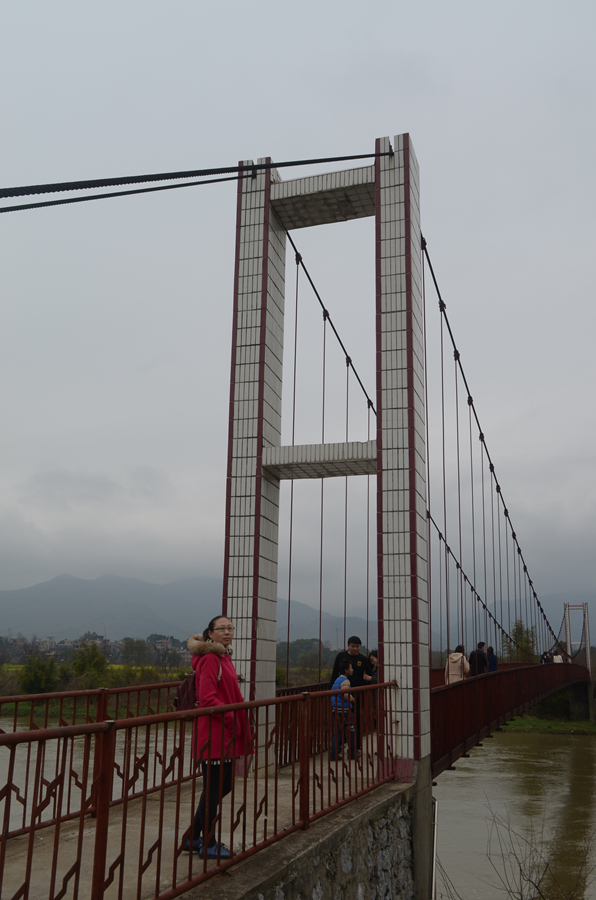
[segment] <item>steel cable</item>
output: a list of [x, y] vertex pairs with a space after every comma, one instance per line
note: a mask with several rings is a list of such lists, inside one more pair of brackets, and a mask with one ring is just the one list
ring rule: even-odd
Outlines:
[[[426, 240], [422, 238], [422, 248], [439, 300], [439, 306], [442, 320], [444, 319], [452, 344], [458, 367], [465, 387], [468, 394], [468, 402], [477, 425], [485, 453], [492, 472], [494, 472], [494, 465], [490, 456], [471, 394], [456, 345], [453, 333], [446, 311], [446, 305], [443, 300], [428, 251]], [[503, 505], [504, 517], [508, 519], [511, 536], [521, 562], [526, 566], [524, 558], [516, 537], [499, 483], [496, 481], [496, 491]], [[554, 638], [554, 633], [547, 619], [542, 606], [534, 589], [532, 580], [528, 577], [528, 583], [532, 590], [534, 600], [545, 619], [549, 630]]]

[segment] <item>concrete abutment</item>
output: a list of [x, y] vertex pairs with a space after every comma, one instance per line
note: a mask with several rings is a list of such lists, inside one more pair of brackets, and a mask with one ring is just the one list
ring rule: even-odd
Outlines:
[[415, 767], [413, 782], [407, 784], [387, 783], [314, 822], [308, 829], [291, 834], [243, 862], [186, 893], [185, 897], [200, 900], [211, 897], [220, 900], [378, 900], [429, 900], [432, 874], [432, 789], [429, 760], [424, 760]]

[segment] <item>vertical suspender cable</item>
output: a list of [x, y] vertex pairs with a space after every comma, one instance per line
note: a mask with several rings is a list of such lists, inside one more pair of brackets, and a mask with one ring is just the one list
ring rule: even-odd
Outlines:
[[[477, 585], [475, 524], [475, 502], [474, 479], [473, 452], [472, 419], [472, 399], [469, 395], [467, 399], [468, 407], [469, 429], [470, 476], [471, 504], [472, 547], [472, 574], [475, 598], [478, 599]], [[474, 603], [474, 622], [477, 629], [474, 638], [474, 647], [480, 639], [479, 635], [481, 624], [481, 617], [482, 611], [478, 608], [477, 603]]]
[[[324, 535], [324, 478], [321, 478], [320, 509], [320, 544], [319, 589], [319, 644], [318, 667], [318, 680], [321, 680], [322, 629], [323, 584], [323, 557]], [[321, 426], [321, 443], [324, 444], [325, 440], [326, 384], [326, 338], [328, 313], [326, 309], [323, 309], [323, 341], [322, 364], [322, 403]]]
[[481, 483], [482, 499], [482, 531], [483, 553], [484, 592], [485, 610], [485, 632], [488, 644], [492, 643], [489, 633], [488, 606], [489, 608], [488, 597], [487, 563], [486, 550], [486, 520], [485, 497], [484, 460], [482, 441], [483, 435], [480, 435], [480, 442]]
[[[288, 608], [287, 631], [286, 672], [286, 687], [289, 683], [290, 641], [292, 575], [293, 549], [293, 521], [294, 499], [294, 479], [291, 479], [290, 488], [290, 511], [289, 544], [288, 585]], [[297, 359], [298, 327], [299, 276], [301, 257], [296, 251], [295, 315], [294, 326], [293, 380], [292, 395], [292, 445], [295, 445], [296, 401]]]
[[[504, 523], [505, 535], [506, 568], [507, 599], [508, 621], [508, 632], [511, 636], [511, 610], [510, 587], [510, 574], [509, 557], [508, 534], [507, 522], [506, 519]], [[513, 645], [511, 645], [511, 653], [513, 653]], [[513, 657], [512, 659], [509, 661], [513, 661]]]
[[493, 613], [495, 621], [495, 652], [499, 657], [500, 653], [500, 649], [498, 645], [498, 639], [497, 622], [501, 620], [498, 618], [497, 607], [496, 569], [495, 533], [494, 503], [492, 467], [489, 467], [490, 481], [491, 523], [492, 564], [493, 596]]
[[493, 478], [492, 473], [489, 468], [490, 482], [489, 488], [490, 494], [490, 535], [492, 555], [493, 585], [493, 615], [495, 618], [495, 652], [499, 657], [500, 653], [497, 638], [498, 638], [497, 627], [498, 618], [497, 613], [497, 576], [495, 552], [495, 502], [493, 494]]
[[[371, 647], [369, 639], [369, 614], [370, 592], [370, 480], [371, 476], [367, 474], [367, 497], [366, 504], [367, 508], [366, 521], [366, 645], [369, 654]], [[371, 404], [368, 400], [367, 407], [367, 442], [371, 440]]]
[[[499, 619], [502, 626], [504, 623], [503, 600], [503, 568], [502, 549], [501, 526], [501, 506], [497, 498], [497, 515], [498, 537], [498, 556], [499, 564], [498, 568], [499, 574], [499, 589], [500, 611], [500, 615]], [[495, 491], [496, 489], [496, 482], [495, 484]]]
[[[344, 516], [344, 623], [344, 648], [347, 646], [346, 641], [347, 634], [346, 630], [347, 624], [347, 566], [348, 544], [348, 476], [345, 476], [345, 493]], [[347, 444], [349, 437], [349, 378], [351, 359], [346, 355], [346, 407], [345, 430], [345, 439]]]
[[[456, 580], [457, 578], [457, 590], [458, 608], [460, 616], [459, 624], [460, 628], [459, 632], [461, 637], [459, 642], [467, 647], [467, 620], [465, 615], [463, 589], [463, 581], [461, 565], [463, 557], [462, 528], [461, 495], [460, 439], [459, 424], [459, 405], [458, 372], [457, 362], [458, 356], [458, 352], [454, 351], [455, 366], [454, 370], [455, 394], [456, 450], [457, 472], [458, 512], [459, 559], [460, 563], [457, 569]], [[473, 616], [475, 611], [473, 606]]]
[[[433, 651], [432, 636], [432, 562], [431, 539], [431, 522], [430, 518], [431, 500], [429, 428], [428, 393], [427, 339], [427, 335], [425, 279], [425, 256], [423, 250], [425, 242], [422, 238], [421, 257], [422, 284], [423, 335], [424, 349], [424, 381], [425, 403], [425, 423], [426, 475], [427, 495], [426, 499], [427, 509], [427, 593], [429, 616], [429, 665], [432, 670]], [[439, 650], [441, 654], [440, 659], [442, 664], [442, 609], [439, 595]]]
[[[442, 465], [443, 521], [444, 547], [445, 575], [446, 628], [447, 652], [451, 650], [450, 635], [450, 604], [448, 567], [449, 561], [447, 547], [447, 514], [446, 491], [446, 442], [445, 419], [445, 393], [444, 360], [444, 325], [443, 316], [441, 313], [440, 320], [440, 352], [441, 374], [441, 411], [442, 433]], [[438, 306], [442, 314], [444, 306], [441, 300]]]

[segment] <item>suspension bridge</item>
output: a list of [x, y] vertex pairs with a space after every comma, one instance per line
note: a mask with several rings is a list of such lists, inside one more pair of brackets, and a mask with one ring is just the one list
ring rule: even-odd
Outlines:
[[[381, 680], [397, 682], [400, 757], [418, 760], [432, 756], [435, 773], [475, 738], [564, 684], [589, 679], [589, 651], [581, 657], [588, 668], [575, 665], [530, 667], [562, 648], [561, 635], [554, 632], [538, 598], [489, 449], [421, 229], [418, 166], [408, 134], [377, 140], [372, 165], [283, 182], [270, 158], [244, 162], [238, 185], [236, 265], [230, 406], [223, 610], [236, 621], [239, 664], [252, 700], [272, 696], [275, 690], [275, 640], [277, 621], [280, 485], [289, 480], [288, 629], [291, 618], [295, 494], [302, 479], [320, 480], [320, 491], [308, 527], [319, 532], [319, 629], [325, 602], [325, 480], [336, 476], [345, 480], [343, 597], [345, 618], [348, 592], [348, 478], [366, 477], [364, 579], [366, 600], [361, 609], [367, 617], [374, 597]], [[374, 217], [375, 306], [363, 304], [362, 315], [375, 319], [376, 384], [368, 393], [358, 372], [356, 349], [345, 348], [330, 300], [322, 297], [299, 249], [298, 229]], [[321, 310], [320, 360], [312, 360], [312, 334], [306, 338], [308, 364], [320, 371], [320, 443], [298, 444], [296, 437], [296, 393], [299, 380], [299, 330], [300, 276]], [[445, 664], [444, 650], [461, 644], [470, 652], [482, 638], [508, 666], [486, 680], [487, 687], [460, 685], [443, 687], [431, 703], [431, 691], [438, 687], [431, 677], [432, 628], [438, 637], [438, 659]], [[429, 280], [437, 299], [440, 321], [439, 447], [429, 447], [428, 319], [426, 295]], [[293, 302], [293, 346], [289, 347], [291, 443], [282, 446], [282, 408], [284, 309]], [[331, 400], [327, 391], [328, 339], [338, 341], [346, 365], [345, 391]], [[325, 430], [329, 407], [345, 410], [345, 441], [327, 444]], [[444, 743], [447, 719], [459, 721], [459, 710], [484, 709], [482, 720], [456, 727], [457, 736]], [[286, 245], [290, 243], [296, 263], [294, 298], [285, 297]], [[356, 441], [352, 394], [361, 399], [361, 440]], [[582, 649], [590, 648], [586, 609]], [[565, 659], [571, 663], [568, 616]], [[480, 702], [478, 690], [493, 693]]]
[[[227, 820], [219, 822], [241, 859], [319, 818], [322, 814], [391, 781], [409, 782], [416, 771], [418, 802], [430, 808], [431, 780], [514, 716], [561, 688], [591, 683], [589, 624], [585, 605], [581, 641], [572, 641], [570, 608], [566, 606], [562, 629], [555, 633], [537, 595], [468, 379], [420, 223], [419, 169], [409, 135], [377, 139], [373, 153], [353, 159], [366, 165], [284, 180], [272, 159], [246, 160], [232, 168], [5, 190], [0, 197], [117, 186], [133, 182], [201, 177], [204, 183], [234, 178], [238, 181], [226, 497], [223, 610], [235, 623], [234, 653], [246, 705], [254, 718], [256, 771], [248, 803], [246, 775]], [[5, 824], [0, 853], [0, 869], [10, 857], [9, 837], [29, 838], [25, 881], [13, 881], [11, 897], [23, 896], [40, 829], [78, 821], [79, 851], [86, 845], [85, 814], [95, 814], [92, 897], [123, 896], [127, 839], [138, 859], [137, 882], [153, 877], [152, 897], [174, 897], [213, 874], [205, 862], [200, 872], [180, 860], [195, 793], [182, 802], [184, 790], [194, 790], [188, 719], [214, 711], [173, 712], [171, 686], [148, 688], [144, 699], [119, 705], [115, 692], [81, 692], [77, 698], [56, 695], [60, 721], [54, 726], [47, 697], [45, 721], [36, 723], [30, 697], [2, 698], [14, 724], [0, 738], [10, 754], [7, 786], [0, 794]], [[358, 347], [347, 347], [342, 337], [340, 298], [323, 296], [314, 273], [300, 251], [299, 230], [367, 217], [375, 221], [370, 302], [361, 306], [371, 324], [374, 385], [361, 372]], [[323, 614], [339, 603], [366, 618], [366, 645], [378, 648], [379, 684], [362, 689], [363, 758], [343, 761], [340, 775], [330, 756], [329, 688], [321, 668]], [[292, 686], [287, 660], [285, 686], [277, 685], [277, 599], [288, 592], [287, 638], [290, 643], [293, 600], [306, 568], [318, 593], [318, 680], [310, 686]], [[450, 683], [445, 678], [446, 654], [460, 644], [468, 655], [480, 640], [493, 648], [498, 670]], [[57, 837], [51, 867], [57, 896], [77, 895], [81, 860], [60, 866]], [[126, 809], [141, 800], [140, 837], [126, 836]], [[301, 311], [309, 304], [317, 311], [319, 334], [301, 331]], [[159, 829], [151, 826], [145, 810], [148, 795], [161, 799]], [[18, 754], [27, 746], [27, 786], [14, 783]], [[177, 790], [175, 823], [166, 827], [165, 796]], [[299, 391], [307, 392], [311, 418], [301, 428]], [[86, 749], [79, 767], [73, 763], [73, 740], [84, 740]], [[122, 810], [118, 846], [113, 837], [115, 808]], [[310, 505], [300, 519], [295, 512], [302, 490]], [[19, 725], [19, 710], [30, 709], [29, 730]], [[38, 202], [3, 208], [10, 212], [46, 205]], [[429, 367], [429, 347], [435, 341], [438, 359]], [[293, 263], [292, 290], [286, 290], [286, 271]], [[339, 479], [341, 490], [330, 490], [330, 479]], [[329, 553], [341, 561], [330, 572]], [[76, 716], [84, 703], [85, 725]]]

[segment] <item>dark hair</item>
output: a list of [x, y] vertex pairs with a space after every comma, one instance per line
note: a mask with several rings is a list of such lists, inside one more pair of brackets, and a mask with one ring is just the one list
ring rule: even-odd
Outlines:
[[349, 637], [347, 641], [347, 645], [351, 644], [357, 644], [361, 646], [363, 644], [362, 643], [361, 639], [357, 636], [353, 635], [353, 636]]
[[454, 652], [464, 653], [464, 649], [463, 645], [457, 645]]
[[479, 649], [481, 649], [485, 646], [485, 642], [483, 641], [479, 641], [477, 647]]
[[487, 655], [493, 655], [494, 653], [494, 648], [491, 646], [489, 646], [487, 651]]
[[341, 660], [338, 667], [339, 673], [340, 675], [345, 673], [350, 666], [352, 666], [352, 662], [350, 660], [344, 659], [342, 660]]
[[371, 656], [373, 656], [378, 659], [378, 650], [376, 649], [371, 649], [368, 655], [369, 660]]
[[203, 639], [206, 641], [210, 639], [209, 631], [211, 633], [214, 629], [216, 621], [221, 618], [229, 618], [222, 613], [211, 620], [206, 628], [203, 633]]

